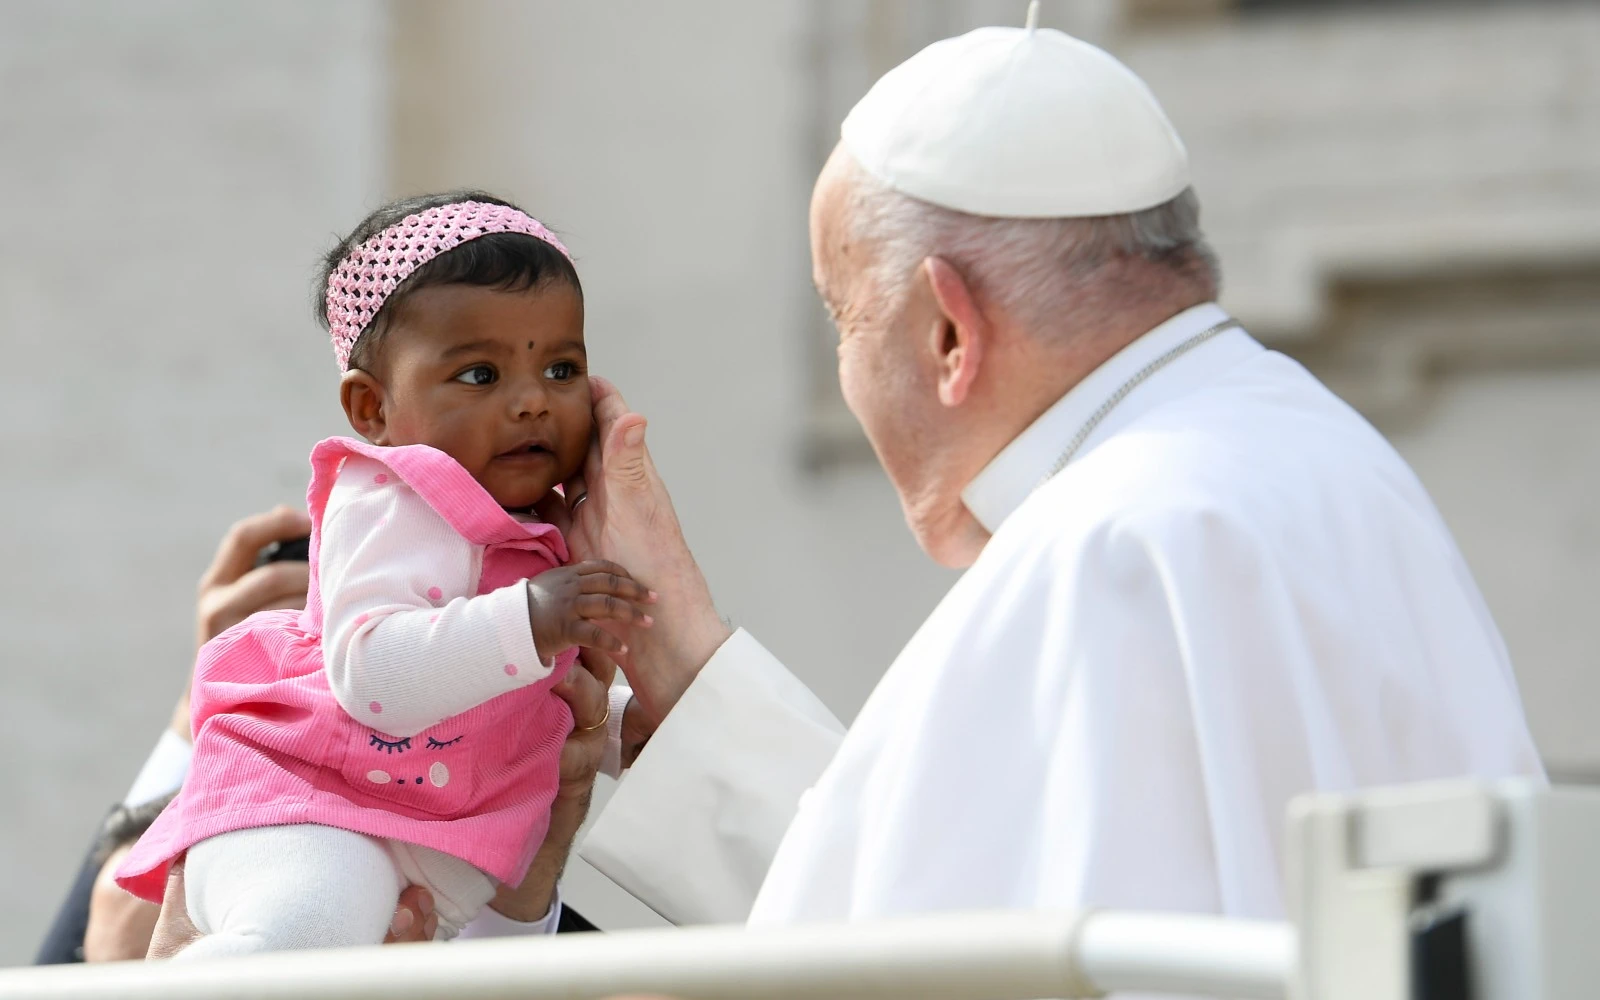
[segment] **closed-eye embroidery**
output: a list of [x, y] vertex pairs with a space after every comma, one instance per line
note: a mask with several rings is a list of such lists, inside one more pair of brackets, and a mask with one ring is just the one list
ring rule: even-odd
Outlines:
[[384, 739], [376, 733], [371, 733], [369, 744], [383, 752], [390, 754], [403, 752], [411, 748], [412, 738], [406, 737], [396, 741], [389, 741]]

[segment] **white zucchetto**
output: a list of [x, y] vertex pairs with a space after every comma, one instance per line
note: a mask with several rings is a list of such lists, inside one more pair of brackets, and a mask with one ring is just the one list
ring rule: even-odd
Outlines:
[[1148, 87], [1133, 72], [1105, 51], [1057, 30], [1029, 28], [987, 27], [934, 43], [883, 76], [847, 115], [840, 129], [844, 147], [867, 172], [906, 196], [974, 215], [998, 217], [1059, 218], [1124, 214], [1154, 207], [1180, 194], [1190, 183], [1186, 148]]

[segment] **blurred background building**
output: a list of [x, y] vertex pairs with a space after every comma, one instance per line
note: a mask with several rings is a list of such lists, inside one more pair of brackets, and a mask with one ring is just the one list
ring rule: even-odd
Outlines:
[[[679, 0], [675, 3], [370, 0], [209, 3], [205, 0], [0, 0], [0, 202], [10, 225], [0, 243], [0, 455], [4, 459], [0, 758], [10, 762], [0, 834], [0, 965], [27, 961], [103, 810], [122, 793], [165, 720], [190, 667], [193, 586], [225, 526], [243, 514], [302, 497], [310, 444], [343, 428], [330, 349], [309, 313], [317, 256], [384, 197], [460, 185], [483, 186], [518, 200], [569, 240], [586, 284], [591, 358], [652, 420], [651, 442], [718, 599], [847, 717], [953, 577], [921, 556], [833, 384], [831, 336], [810, 292], [805, 212], [810, 185], [845, 111], [876, 76], [929, 41], [984, 23], [1021, 23], [1024, 0]], [[1147, 79], [1184, 135], [1227, 284], [1223, 300], [1263, 340], [1301, 359], [1372, 419], [1413, 463], [1456, 533], [1510, 645], [1536, 735], [1554, 772], [1600, 774], [1600, 668], [1594, 607], [1600, 589], [1600, 191], [1600, 7], [1590, 3], [1306, 0], [1045, 0], [1043, 21], [1107, 45]], [[655, 919], [577, 862], [567, 895], [610, 927]]]

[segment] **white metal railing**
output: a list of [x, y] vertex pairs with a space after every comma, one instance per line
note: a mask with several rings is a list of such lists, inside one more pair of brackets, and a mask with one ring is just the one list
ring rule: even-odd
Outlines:
[[1080, 915], [1031, 913], [950, 914], [855, 924], [752, 930], [718, 927], [461, 942], [446, 947], [400, 946], [275, 954], [227, 960], [64, 966], [0, 970], [0, 1000], [196, 1000], [226, 997], [238, 1000], [419, 1000], [435, 996], [473, 1000], [581, 1000], [627, 994], [657, 994], [696, 1000], [1023, 1000], [1088, 997], [1121, 990], [1283, 1000], [1295, 961], [1294, 931], [1286, 924], [1107, 911]]

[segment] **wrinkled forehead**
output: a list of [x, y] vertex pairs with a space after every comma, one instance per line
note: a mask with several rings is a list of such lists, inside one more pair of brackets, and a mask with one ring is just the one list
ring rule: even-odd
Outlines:
[[862, 217], [856, 192], [859, 170], [841, 145], [836, 147], [822, 170], [814, 187], [810, 208], [810, 228], [813, 280], [825, 301], [836, 306], [865, 291], [861, 286], [868, 276], [871, 255], [870, 220]]

